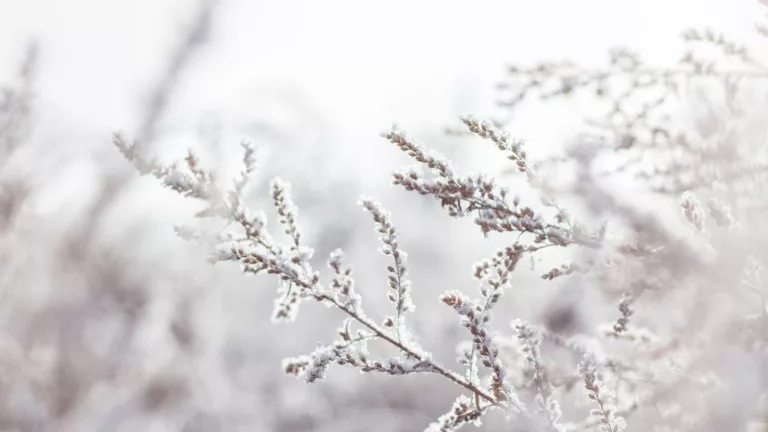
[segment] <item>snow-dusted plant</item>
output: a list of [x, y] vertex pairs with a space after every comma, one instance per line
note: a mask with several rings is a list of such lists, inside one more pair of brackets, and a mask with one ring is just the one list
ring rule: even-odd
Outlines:
[[[437, 199], [454, 216], [476, 215], [475, 222], [485, 234], [493, 231], [514, 234], [517, 238], [512, 245], [477, 265], [474, 276], [481, 284], [480, 299], [472, 298], [461, 292], [448, 292], [440, 297], [441, 301], [455, 310], [473, 343], [460, 360], [466, 371], [458, 372], [432, 358], [408, 329], [407, 317], [415, 308], [410, 295], [411, 283], [408, 278], [407, 255], [398, 242], [398, 234], [390, 214], [374, 199], [362, 198], [359, 203], [372, 217], [382, 244], [381, 252], [392, 258], [388, 270], [389, 290], [386, 294], [393, 307], [392, 315], [377, 319], [368, 315], [355, 288], [351, 269], [344, 265], [342, 251], [336, 250], [327, 261], [335, 276], [324, 284], [312, 263], [313, 249], [302, 242], [297, 210], [291, 198], [289, 185], [276, 178], [270, 185], [273, 202], [283, 228], [290, 240], [287, 244], [278, 242], [268, 230], [265, 213], [251, 211], [242, 200], [248, 178], [256, 168], [255, 148], [244, 142], [243, 171], [227, 191], [222, 187], [191, 152], [182, 164], [164, 167], [137, 154], [135, 146], [116, 134], [114, 143], [141, 173], [154, 175], [168, 187], [182, 194], [205, 202], [206, 206], [197, 216], [221, 218], [229, 228], [212, 237], [185, 227], [178, 230], [184, 237], [198, 239], [213, 248], [212, 261], [238, 261], [245, 272], [274, 274], [278, 277], [279, 287], [273, 317], [275, 321], [293, 321], [301, 303], [311, 300], [342, 310], [348, 316], [338, 331], [339, 339], [314, 350], [311, 354], [284, 360], [285, 372], [303, 376], [309, 383], [323, 378], [330, 364], [350, 365], [364, 372], [376, 371], [394, 375], [421, 373], [437, 374], [453, 382], [465, 391], [452, 412], [438, 420], [444, 429], [479, 420], [483, 413], [493, 408], [504, 409], [510, 416], [530, 421], [546, 416], [551, 425], [558, 428], [557, 402], [551, 398], [538, 355], [531, 359], [531, 368], [538, 373], [535, 378], [549, 405], [543, 410], [526, 407], [508, 379], [509, 372], [500, 354], [495, 335], [489, 327], [493, 309], [510, 284], [511, 274], [522, 257], [548, 247], [567, 247], [573, 245], [595, 248], [602, 242], [600, 233], [590, 234], [571, 221], [550, 197], [544, 201], [557, 210], [550, 218], [523, 204], [487, 175], [461, 175], [440, 155], [425, 148], [421, 143], [396, 128], [382, 135], [433, 174], [420, 173], [416, 168], [394, 173], [394, 183]], [[471, 117], [461, 119], [470, 131], [490, 140], [506, 153], [530, 179], [535, 177], [520, 143], [511, 141], [505, 133]], [[374, 340], [396, 347], [401, 356], [375, 359], [365, 347]], [[518, 331], [529, 343], [523, 351], [535, 353], [532, 330]]]
[[[613, 104], [607, 121], [597, 125], [606, 133], [586, 140], [566, 158], [577, 166], [576, 180], [568, 191], [555, 191], [520, 142], [511, 138], [498, 124], [467, 116], [459, 118], [464, 131], [497, 147], [539, 196], [526, 200], [490, 174], [465, 174], [444, 157], [395, 126], [381, 136], [417, 163], [393, 173], [393, 184], [435, 200], [454, 218], [471, 217], [483, 235], [503, 238], [507, 245], [474, 267], [479, 291], [449, 290], [438, 298], [456, 314], [468, 340], [461, 347], [457, 367], [438, 361], [408, 325], [415, 308], [406, 254], [392, 216], [376, 199], [363, 197], [359, 204], [371, 216], [382, 244], [381, 252], [389, 258], [386, 293], [393, 311], [384, 317], [369, 315], [342, 250], [333, 251], [326, 262], [332, 273], [328, 281], [320, 277], [312, 247], [305, 243], [289, 184], [275, 178], [270, 185], [272, 201], [286, 240], [279, 241], [264, 212], [248, 208], [243, 193], [256, 167], [256, 148], [244, 142], [243, 170], [230, 186], [224, 184], [191, 152], [184, 161], [167, 167], [150, 159], [124, 137], [116, 134], [113, 142], [140, 173], [154, 176], [170, 189], [205, 204], [197, 217], [218, 219], [224, 227], [213, 234], [179, 226], [178, 234], [210, 247], [212, 262], [235, 261], [248, 273], [274, 275], [278, 282], [273, 321], [294, 321], [302, 303], [315, 301], [344, 313], [337, 339], [283, 362], [284, 371], [312, 383], [324, 379], [332, 365], [346, 365], [364, 373], [375, 372], [391, 375], [431, 374], [455, 384], [457, 396], [451, 408], [429, 425], [413, 425], [431, 431], [452, 431], [466, 425], [478, 425], [492, 410], [504, 413], [513, 431], [740, 430], [754, 424], [759, 399], [766, 389], [765, 380], [750, 383], [749, 377], [761, 370], [768, 358], [768, 305], [762, 273], [768, 254], [764, 225], [765, 208], [754, 204], [766, 198], [755, 153], [725, 152], [714, 131], [694, 143], [690, 136], [652, 122], [654, 110], [673, 96], [677, 77], [724, 77], [728, 103], [734, 104], [733, 79], [761, 72], [759, 63], [743, 48], [712, 32], [687, 32], [686, 39], [711, 43], [759, 72], [721, 72], [689, 53], [682, 60], [692, 71], [656, 71], [643, 67], [636, 56], [623, 49], [612, 53], [611, 71], [595, 72], [574, 69], [572, 64], [544, 64], [527, 71], [511, 70], [530, 78], [523, 90], [539, 89], [551, 79], [561, 86], [545, 96], [568, 95], [589, 86]], [[574, 260], [556, 265], [541, 275], [542, 281], [591, 292], [589, 298], [543, 323], [516, 320], [500, 327], [493, 318], [513, 286], [514, 273], [521, 260], [556, 250], [567, 251]], [[650, 188], [680, 198], [678, 203], [658, 198], [650, 203], [608, 192], [595, 173], [596, 160], [605, 152], [629, 152], [624, 164], [637, 168]], [[648, 89], [662, 91], [656, 102], [639, 103], [639, 112], [630, 113], [624, 102]], [[632, 76], [630, 89], [615, 94], [608, 84], [616, 76]], [[674, 156], [667, 166], [644, 171], [645, 156], [656, 162], [666, 153]], [[380, 356], [367, 349], [374, 342], [395, 351], [393, 356]], [[584, 205], [580, 216], [564, 202], [575, 197]], [[676, 220], [665, 220], [662, 208], [675, 210]]]
[[[461, 175], [452, 163], [395, 127], [382, 135], [427, 170], [412, 168], [395, 172], [392, 181], [406, 189], [434, 198], [454, 217], [472, 216], [484, 235], [494, 232], [510, 235], [510, 245], [476, 265], [474, 276], [480, 283], [479, 298], [460, 291], [448, 291], [439, 300], [454, 310], [471, 341], [459, 359], [460, 371], [436, 360], [409, 330], [406, 317], [414, 312], [405, 251], [401, 248], [392, 216], [375, 199], [363, 198], [360, 203], [373, 219], [382, 244], [381, 252], [390, 257], [387, 297], [392, 304], [392, 315], [379, 318], [368, 315], [355, 288], [355, 279], [340, 250], [334, 251], [327, 262], [334, 277], [325, 283], [313, 265], [313, 249], [304, 243], [289, 185], [276, 178], [270, 185], [272, 200], [288, 242], [283, 244], [270, 233], [264, 212], [252, 212], [243, 201], [243, 191], [256, 166], [255, 147], [244, 142], [243, 171], [228, 189], [222, 187], [191, 152], [183, 165], [164, 167], [140, 156], [122, 136], [115, 136], [115, 144], [141, 173], [154, 175], [173, 190], [206, 203], [198, 217], [221, 219], [227, 228], [212, 236], [181, 227], [178, 233], [212, 247], [212, 261], [238, 261], [246, 273], [265, 273], [277, 276], [278, 292], [273, 315], [274, 321], [293, 321], [302, 303], [312, 300], [340, 310], [347, 316], [338, 331], [339, 339], [320, 346], [307, 355], [284, 360], [284, 371], [301, 376], [309, 383], [324, 379], [331, 364], [347, 365], [363, 372], [379, 372], [391, 375], [434, 374], [457, 384], [458, 398], [452, 409], [429, 426], [429, 430], [453, 430], [467, 423], [477, 424], [489, 410], [502, 409], [513, 423], [555, 431], [575, 430], [592, 424], [564, 420], [560, 399], [571, 394], [570, 387], [580, 375], [588, 396], [598, 405], [587, 412], [598, 418], [595, 424], [611, 432], [625, 429], [624, 416], [641, 406], [641, 400], [656, 392], [659, 363], [671, 361], [682, 343], [659, 327], [658, 332], [632, 324], [637, 300], [649, 292], [657, 293], [676, 283], [676, 290], [696, 292], [706, 263], [698, 251], [668, 233], [663, 226], [630, 209], [609, 201], [603, 205], [632, 228], [636, 239], [608, 236], [603, 225], [593, 231], [576, 222], [554, 198], [543, 193], [539, 211], [527, 205], [488, 175]], [[601, 333], [567, 337], [521, 320], [513, 324], [512, 339], [491, 329], [492, 312], [511, 285], [512, 275], [521, 258], [549, 248], [579, 248], [590, 258], [583, 263], [561, 266], [541, 275], [544, 280], [578, 274], [600, 284], [610, 280], [611, 290], [624, 292], [618, 307], [620, 316]], [[460, 118], [469, 131], [496, 144], [534, 185], [540, 180], [521, 145], [490, 124], [471, 117]], [[602, 345], [588, 342], [599, 337], [609, 344], [611, 340], [629, 340], [631, 359], [606, 354]], [[546, 358], [544, 345], [558, 347], [575, 355], [572, 365], [552, 366]], [[701, 232], [704, 211], [692, 197], [683, 198], [683, 214]], [[382, 358], [372, 355], [366, 347], [375, 341], [395, 348], [400, 355]], [[516, 345], [527, 366], [521, 368], [500, 347]], [[723, 205], [710, 205], [710, 213], [718, 220], [730, 220]], [[616, 392], [623, 396], [624, 408], [616, 406]], [[601, 194], [595, 185], [589, 196]], [[673, 369], [693, 366], [684, 362]], [[670, 266], [674, 259], [682, 268]]]

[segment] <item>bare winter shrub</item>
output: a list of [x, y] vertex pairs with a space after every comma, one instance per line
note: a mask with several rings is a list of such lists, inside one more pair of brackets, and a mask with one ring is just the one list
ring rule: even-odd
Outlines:
[[[517, 107], [530, 97], [546, 100], [587, 96], [601, 108], [601, 114], [587, 118], [588, 129], [585, 134], [599, 153], [613, 158], [606, 175], [630, 173], [647, 182], [655, 191], [678, 195], [686, 190], [710, 186], [715, 181], [734, 183], [744, 176], [765, 175], [765, 161], [759, 158], [744, 159], [739, 153], [749, 148], [759, 151], [760, 147], [753, 148], [740, 136], [754, 119], [746, 105], [762, 103], [753, 99], [753, 93], [768, 76], [766, 66], [743, 45], [711, 29], [689, 29], [681, 35], [688, 47], [675, 68], [658, 68], [645, 63], [637, 53], [625, 48], [616, 48], [610, 51], [609, 65], [602, 70], [587, 69], [568, 61], [556, 62], [545, 61], [531, 67], [513, 65], [508, 68], [508, 79], [499, 85], [500, 95], [498, 105], [510, 115], [494, 123], [498, 125], [506, 123]], [[681, 107], [689, 114], [696, 116], [693, 120], [680, 115]]]
[[[552, 187], [543, 170], [546, 164], [531, 161], [523, 143], [513, 139], [497, 124], [466, 115], [459, 118], [464, 131], [496, 147], [538, 195], [538, 200], [525, 200], [492, 175], [465, 173], [441, 155], [395, 126], [381, 136], [414, 161], [415, 166], [394, 172], [392, 184], [438, 202], [451, 218], [470, 218], [484, 236], [503, 237], [508, 245], [476, 265], [472, 273], [479, 290], [449, 290], [438, 298], [456, 316], [466, 335], [456, 366], [433, 357], [426, 335], [414, 334], [407, 324], [418, 311], [412, 299], [411, 267], [399, 239], [410, 234], [376, 199], [362, 198], [359, 205], [370, 215], [382, 245], [380, 250], [389, 260], [385, 295], [392, 307], [389, 316], [370, 315], [341, 249], [333, 252], [326, 261], [330, 273], [324, 278], [303, 235], [289, 185], [278, 178], [271, 182], [269, 192], [280, 227], [268, 227], [266, 212], [250, 210], [243, 195], [256, 168], [255, 146], [243, 142], [242, 171], [231, 181], [220, 179], [192, 152], [181, 162], [167, 166], [152, 159], [136, 143], [117, 133], [113, 143], [140, 173], [157, 177], [165, 186], [204, 205], [196, 217], [221, 224], [214, 232], [179, 226], [178, 233], [209, 248], [212, 262], [238, 262], [245, 273], [275, 275], [278, 289], [272, 316], [275, 322], [294, 321], [304, 302], [317, 302], [344, 314], [335, 340], [283, 362], [283, 370], [310, 383], [323, 380], [333, 364], [390, 375], [430, 374], [455, 384], [457, 401], [430, 425], [412, 425], [432, 431], [452, 431], [469, 424], [477, 425], [494, 411], [504, 414], [512, 430], [688, 431], [765, 430], [768, 307], [763, 270], [766, 262], [763, 175], [765, 166], [763, 136], [754, 134], [753, 111], [739, 107], [740, 86], [747, 78], [764, 77], [768, 72], [745, 48], [711, 31], [688, 31], [686, 40], [718, 49], [740, 69], [720, 69], [719, 64], [699, 59], [695, 50], [684, 54], [680, 69], [652, 70], [626, 49], [613, 51], [609, 71], [587, 71], [570, 64], [545, 63], [530, 69], [512, 68], [509, 72], [523, 78], [522, 90], [505, 104], [512, 107], [534, 90], [542, 97], [566, 96], [587, 88], [610, 107], [606, 116], [589, 124], [597, 129], [580, 137], [566, 160], [576, 167], [576, 180], [566, 189]], [[505, 324], [492, 321], [504, 296], [515, 297], [515, 271], [522, 259], [541, 255], [551, 260], [553, 251], [567, 252], [569, 262], [554, 264], [540, 276], [545, 283], [585, 292], [580, 301], [559, 310], [540, 323], [518, 320]], [[725, 122], [689, 127], [667, 105], [690, 80], [722, 82], [727, 115]], [[617, 171], [631, 171], [642, 185], [661, 193], [654, 202], [638, 202], [610, 191], [599, 168], [605, 156], [620, 160]], [[584, 209], [570, 211], [566, 203], [576, 198]], [[668, 220], [664, 207], [674, 210], [675, 220]], [[661, 197], [675, 196], [677, 203]]]

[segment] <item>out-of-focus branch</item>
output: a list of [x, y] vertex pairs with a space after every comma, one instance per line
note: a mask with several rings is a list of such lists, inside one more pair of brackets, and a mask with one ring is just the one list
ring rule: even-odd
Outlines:
[[163, 75], [159, 80], [150, 94], [143, 118], [139, 128], [138, 141], [141, 150], [145, 150], [156, 136], [158, 123], [166, 110], [175, 90], [176, 85], [183, 74], [188, 69], [193, 58], [210, 39], [211, 27], [218, 0], [199, 0], [198, 10], [194, 20], [191, 24], [171, 56]]

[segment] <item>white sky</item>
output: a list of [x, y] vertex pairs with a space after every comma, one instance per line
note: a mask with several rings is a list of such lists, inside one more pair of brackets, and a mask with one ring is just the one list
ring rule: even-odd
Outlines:
[[[173, 108], [176, 121], [191, 127], [210, 111], [226, 124], [238, 126], [256, 116], [279, 116], [281, 95], [288, 90], [299, 96], [323, 117], [340, 148], [351, 148], [376, 139], [378, 132], [396, 121], [408, 129], [439, 131], [450, 117], [470, 109], [484, 115], [493, 100], [493, 84], [502, 76], [504, 63], [568, 57], [586, 64], [604, 62], [607, 47], [620, 44], [636, 47], [649, 57], [670, 61], [680, 54], [677, 36], [685, 26], [707, 24], [737, 36], [749, 33], [760, 16], [756, 0], [503, 0], [443, 1], [395, 0], [223, 0], [213, 40], [203, 53]], [[0, 77], [10, 76], [26, 39], [36, 35], [42, 43], [42, 74], [39, 85], [46, 112], [63, 128], [77, 135], [107, 136], [111, 131], [135, 126], [144, 93], [162, 69], [164, 59], [190, 16], [192, 0], [119, 0], [0, 0]], [[534, 117], [513, 134], [545, 137], [553, 131], [551, 120]]]

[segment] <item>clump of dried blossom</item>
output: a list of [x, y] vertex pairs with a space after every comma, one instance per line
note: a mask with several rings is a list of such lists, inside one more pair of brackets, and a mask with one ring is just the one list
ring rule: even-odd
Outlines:
[[[212, 237], [188, 228], [178, 229], [185, 238], [195, 239], [213, 247], [213, 261], [238, 261], [246, 273], [269, 273], [278, 277], [278, 295], [272, 317], [278, 321], [293, 321], [301, 302], [313, 300], [339, 309], [348, 316], [338, 333], [341, 338], [328, 345], [321, 345], [310, 354], [285, 360], [283, 367], [287, 373], [303, 376], [307, 382], [322, 381], [330, 364], [348, 365], [364, 372], [380, 372], [392, 375], [419, 373], [439, 374], [469, 392], [470, 400], [462, 396], [451, 411], [429, 427], [445, 431], [478, 420], [489, 408], [502, 408], [522, 422], [541, 417], [551, 430], [562, 431], [560, 409], [541, 357], [539, 336], [526, 324], [517, 324], [516, 330], [532, 372], [536, 411], [531, 413], [509, 380], [508, 368], [500, 354], [496, 333], [488, 326], [494, 307], [510, 284], [512, 273], [522, 257], [548, 247], [580, 246], [597, 249], [603, 241], [603, 234], [587, 235], [574, 224], [550, 197], [544, 202], [557, 210], [551, 221], [529, 207], [521, 206], [519, 198], [510, 198], [507, 192], [488, 176], [459, 175], [450, 163], [398, 129], [383, 135], [414, 159], [431, 170], [435, 178], [424, 177], [415, 170], [394, 173], [394, 183], [426, 195], [433, 195], [454, 217], [477, 214], [475, 221], [486, 235], [491, 231], [516, 233], [517, 241], [475, 267], [474, 275], [481, 283], [481, 300], [475, 300], [458, 291], [449, 291], [440, 300], [455, 310], [471, 335], [471, 344], [459, 362], [466, 367], [463, 375], [452, 371], [433, 359], [411, 336], [405, 323], [405, 315], [414, 309], [410, 294], [411, 284], [407, 277], [406, 254], [399, 245], [390, 214], [375, 199], [363, 198], [359, 204], [372, 215], [383, 246], [382, 252], [394, 261], [387, 267], [390, 291], [386, 294], [396, 311], [379, 324], [367, 315], [355, 290], [351, 269], [343, 265], [341, 251], [332, 252], [328, 265], [335, 273], [329, 287], [321, 284], [319, 274], [312, 266], [313, 249], [303, 245], [297, 210], [290, 194], [290, 187], [277, 178], [270, 185], [273, 203], [284, 231], [290, 240], [288, 245], [280, 243], [268, 232], [265, 213], [253, 213], [244, 205], [242, 195], [249, 176], [255, 169], [254, 148], [244, 143], [243, 171], [228, 190], [219, 183], [215, 175], [203, 168], [197, 157], [190, 152], [184, 163], [166, 167], [142, 157], [123, 137], [115, 135], [115, 144], [141, 173], [155, 176], [171, 189], [185, 196], [203, 201], [206, 206], [197, 217], [221, 219], [227, 229]], [[461, 120], [471, 131], [494, 142], [502, 150], [511, 152], [518, 169], [533, 180], [534, 175], [524, 151], [487, 123], [464, 116]], [[402, 356], [375, 360], [367, 351], [367, 343], [379, 341], [395, 347]], [[488, 374], [486, 385], [480, 381], [477, 359]]]
[[[382, 243], [382, 252], [393, 260], [387, 268], [389, 284], [387, 296], [395, 311], [379, 323], [365, 312], [350, 268], [343, 264], [343, 252], [334, 250], [327, 263], [334, 275], [328, 287], [321, 283], [319, 274], [312, 265], [313, 250], [302, 243], [297, 211], [287, 184], [276, 178], [270, 185], [272, 201], [289, 242], [282, 245], [268, 231], [265, 213], [252, 213], [242, 201], [246, 179], [255, 169], [254, 149], [244, 143], [243, 173], [227, 191], [193, 154], [187, 155], [185, 168], [178, 164], [166, 168], [136, 155], [133, 147], [118, 135], [114, 143], [141, 172], [156, 176], [169, 188], [207, 204], [197, 216], [221, 219], [227, 228], [213, 238], [185, 227], [179, 231], [214, 248], [213, 261], [238, 261], [246, 273], [266, 273], [278, 276], [278, 293], [273, 316], [276, 321], [293, 321], [300, 304], [311, 299], [344, 312], [347, 317], [338, 332], [339, 339], [327, 345], [319, 345], [311, 354], [284, 360], [283, 370], [311, 382], [324, 379], [331, 364], [346, 365], [362, 371], [399, 375], [422, 373], [441, 375], [469, 393], [459, 397], [451, 410], [429, 426], [430, 430], [449, 430], [478, 421], [490, 408], [501, 408], [522, 424], [538, 424], [550, 431], [569, 431], [574, 423], [564, 422], [559, 396], [580, 372], [590, 396], [599, 405], [592, 413], [600, 416], [598, 423], [590, 423], [611, 431], [623, 430], [625, 423], [618, 413], [630, 413], [642, 406], [643, 395], [654, 388], [644, 381], [655, 375], [654, 366], [680, 347], [674, 342], [660, 338], [647, 328], [629, 326], [639, 296], [665, 283], [679, 283], [687, 273], [658, 273], [654, 279], [632, 277], [619, 303], [619, 317], [601, 334], [636, 343], [636, 354], [647, 357], [650, 369], [611, 356], [601, 362], [611, 373], [612, 384], [635, 394], [623, 410], [609, 405], [612, 400], [599, 382], [596, 361], [582, 344], [519, 321], [513, 325], [522, 353], [529, 366], [521, 372], [527, 377], [522, 383], [511, 379], [508, 360], [500, 351], [506, 340], [489, 326], [494, 308], [510, 285], [514, 271], [521, 258], [549, 247], [579, 247], [585, 250], [616, 250], [608, 264], [593, 265], [583, 274], [593, 274], [596, 281], [623, 269], [614, 260], [639, 261], [640, 267], [660, 264], [652, 259], [658, 254], [664, 261], [663, 248], [606, 237], [604, 228], [591, 235], [571, 219], [551, 197], [544, 198], [557, 215], [552, 220], [521, 204], [488, 176], [459, 175], [451, 163], [396, 128], [383, 136], [433, 173], [430, 178], [413, 169], [394, 173], [394, 183], [436, 198], [455, 218], [475, 213], [475, 222], [486, 235], [491, 231], [516, 234], [513, 244], [475, 266], [474, 276], [481, 284], [479, 301], [453, 289], [440, 297], [441, 302], [454, 309], [472, 339], [458, 360], [465, 372], [457, 373], [433, 359], [409, 331], [404, 318], [414, 310], [406, 263], [407, 255], [401, 248], [391, 215], [375, 199], [363, 198], [359, 203], [373, 218]], [[518, 168], [533, 180], [534, 174], [524, 152], [506, 144], [506, 137], [490, 124], [465, 117], [461, 119], [470, 131], [497, 144], [503, 150], [512, 152]], [[541, 348], [546, 341], [583, 359], [579, 371], [547, 364]], [[703, 210], [693, 195], [686, 195], [681, 202], [684, 217], [700, 231], [704, 230]], [[373, 358], [367, 349], [368, 344], [377, 341], [397, 348], [401, 357]], [[725, 205], [709, 204], [710, 214], [718, 226], [735, 225]], [[544, 275], [545, 279], [568, 276], [580, 268], [576, 265], [565, 265]]]
[[[265, 213], [250, 211], [242, 196], [255, 164], [255, 148], [244, 143], [243, 172], [228, 189], [190, 153], [183, 163], [167, 167], [148, 159], [119, 135], [114, 143], [142, 174], [153, 175], [174, 191], [206, 203], [198, 217], [219, 219], [225, 228], [215, 236], [180, 227], [178, 233], [212, 247], [212, 261], [237, 261], [246, 273], [276, 275], [279, 287], [273, 315], [275, 321], [294, 321], [301, 302], [316, 301], [346, 314], [335, 341], [320, 345], [309, 354], [284, 360], [283, 371], [311, 382], [323, 380], [332, 364], [391, 375], [432, 374], [454, 383], [460, 393], [450, 410], [426, 427], [428, 431], [452, 431], [469, 424], [478, 425], [486, 412], [502, 408], [511, 422], [549, 431], [594, 430], [617, 432], [629, 429], [636, 418], [639, 430], [684, 430], [708, 421], [706, 393], [716, 390], [727, 369], [711, 359], [723, 349], [731, 347], [729, 328], [749, 329], [748, 352], [764, 357], [768, 346], [765, 328], [768, 300], [758, 275], [767, 256], [754, 250], [743, 260], [729, 259], [734, 247], [727, 239], [740, 233], [750, 217], [735, 212], [731, 201], [715, 192], [712, 183], [728, 178], [720, 173], [735, 172], [740, 180], [760, 170], [758, 165], [719, 156], [654, 116], [678, 90], [680, 77], [744, 77], [746, 71], [723, 71], [687, 52], [681, 63], [688, 69], [659, 71], [643, 65], [638, 56], [626, 50], [614, 50], [609, 71], [587, 71], [568, 63], [545, 63], [528, 70], [513, 68], [511, 72], [529, 79], [506, 105], [516, 105], [534, 89], [545, 99], [589, 88], [612, 105], [606, 121], [594, 124], [607, 133], [598, 149], [614, 152], [640, 151], [626, 160], [628, 167], [660, 149], [681, 149], [685, 157], [642, 177], [666, 193], [680, 194], [680, 219], [689, 222], [692, 234], [671, 231], [653, 217], [621, 203], [600, 188], [589, 172], [594, 157], [574, 154], [584, 172], [577, 189], [588, 204], [614, 217], [624, 234], [609, 233], [605, 224], [578, 222], [546, 186], [538, 165], [531, 162], [522, 142], [513, 139], [496, 123], [462, 115], [459, 120], [467, 132], [494, 144], [540, 194], [540, 203], [528, 204], [489, 174], [463, 174], [447, 159], [395, 126], [381, 135], [418, 164], [393, 173], [393, 184], [435, 199], [451, 217], [471, 217], [484, 235], [508, 236], [510, 244], [475, 266], [474, 277], [480, 284], [479, 299], [457, 289], [446, 292], [438, 299], [457, 314], [468, 334], [457, 361], [464, 371], [455, 371], [434, 359], [409, 330], [406, 319], [414, 311], [406, 252], [402, 249], [392, 216], [376, 199], [362, 198], [359, 204], [371, 215], [382, 245], [381, 252], [389, 257], [387, 298], [395, 311], [379, 320], [367, 314], [341, 250], [334, 251], [327, 262], [333, 277], [326, 285], [312, 265], [313, 249], [303, 243], [297, 211], [288, 184], [276, 178], [269, 187], [278, 220], [288, 240], [285, 245], [270, 234]], [[519, 260], [557, 248], [580, 254], [584, 259], [555, 267], [540, 278], [598, 286], [611, 300], [618, 298], [618, 310], [611, 308], [612, 318], [585, 334], [567, 335], [519, 320], [512, 324], [514, 338], [506, 337], [491, 326], [494, 311], [511, 285]], [[762, 66], [743, 47], [714, 32], [686, 32], [687, 41], [718, 46], [725, 55], [764, 74]], [[683, 316], [651, 321], [643, 313], [654, 300], [677, 297], [680, 307], [668, 314]], [[725, 298], [732, 309], [743, 307], [759, 314], [706, 323], [709, 317], [721, 319], [719, 300]], [[762, 300], [759, 309], [722, 287], [740, 283]], [[399, 356], [379, 358], [367, 351], [369, 343], [380, 343], [396, 350]], [[659, 415], [648, 429], [636, 413], [651, 406]], [[692, 236], [714, 252], [706, 257], [687, 242]], [[610, 80], [630, 77], [630, 88], [617, 92]], [[578, 393], [589, 399], [594, 407], [582, 412]], [[554, 350], [570, 354], [569, 361], [554, 361]], [[639, 96], [649, 98], [633, 111], [629, 102]], [[697, 197], [700, 190], [711, 196], [705, 207]], [[578, 381], [586, 391], [576, 392]], [[554, 80], [554, 90], [544, 87]]]

